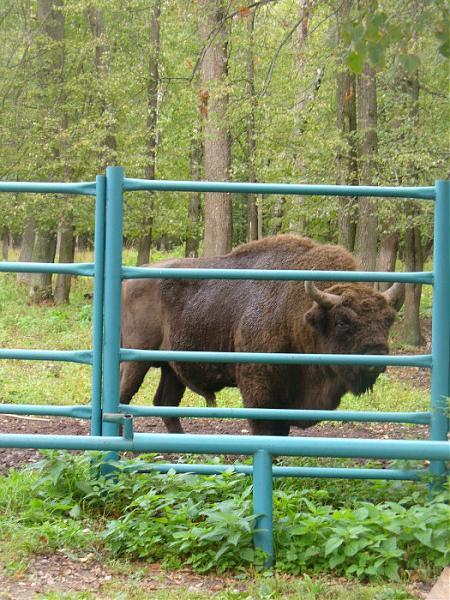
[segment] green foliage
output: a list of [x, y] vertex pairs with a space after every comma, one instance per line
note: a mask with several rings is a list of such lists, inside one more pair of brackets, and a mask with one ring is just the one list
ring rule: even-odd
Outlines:
[[[366, 502], [360, 503], [357, 509], [334, 510], [328, 506], [317, 506], [305, 499], [300, 511], [296, 506], [278, 525], [277, 554], [281, 563], [277, 567], [297, 574], [307, 570], [314, 572], [329, 570], [348, 577], [384, 578], [400, 581], [400, 570], [407, 568], [415, 570], [421, 565], [429, 563], [439, 567], [445, 567], [449, 551], [447, 526], [449, 514], [447, 505], [442, 498], [426, 506], [414, 505], [406, 509], [402, 503], [386, 502], [376, 505]], [[287, 509], [283, 501], [283, 513]]]
[[[246, 11], [232, 2], [229, 7], [228, 76], [216, 92], [229, 96], [228, 124], [232, 147], [231, 180], [248, 180], [247, 122], [252, 109], [255, 117], [255, 176], [258, 181], [331, 183], [337, 179], [334, 167], [337, 148], [343, 144], [336, 129], [335, 74], [343, 50], [349, 68], [360, 73], [366, 59], [378, 69], [378, 178], [382, 183], [430, 183], [445, 172], [447, 161], [448, 108], [446, 99], [448, 43], [448, 8], [443, 0], [430, 3], [362, 2], [345, 23], [344, 49], [336, 47], [336, 10], [331, 3], [316, 3], [309, 16], [308, 35], [304, 45], [297, 40], [300, 24], [296, 26], [298, 0], [260, 3], [256, 14], [253, 40], [255, 97], [250, 97], [246, 87], [248, 42]], [[147, 100], [148, 64], [153, 51], [147, 40], [151, 12], [145, 0], [96, 2], [105, 29], [98, 39], [88, 18], [91, 2], [66, 0], [61, 11], [64, 21], [63, 41], [51, 39], [36, 14], [36, 4], [7, 0], [0, 27], [3, 43], [0, 52], [0, 114], [2, 118], [1, 177], [6, 180], [92, 180], [108, 164], [123, 164], [129, 177], [144, 177], [148, 161]], [[190, 156], [192, 141], [200, 129], [198, 63], [203, 49], [198, 34], [198, 24], [204, 16], [195, 3], [162, 2], [160, 22], [161, 39], [156, 160], [157, 179], [191, 179]], [[151, 227], [154, 239], [166, 235], [179, 244], [189, 231], [188, 194], [131, 193], [127, 195], [125, 234], [131, 242]], [[7, 226], [15, 235], [21, 234], [26, 217], [33, 214], [43, 227], [54, 229], [61, 215], [72, 211], [77, 234], [93, 235], [93, 201], [88, 198], [62, 198], [1, 194], [0, 227]], [[332, 239], [336, 230], [336, 205], [315, 199], [290, 198], [285, 205], [280, 230], [300, 232], [319, 239]], [[421, 88], [417, 120], [403, 111], [397, 74], [411, 75], [418, 70]], [[265, 236], [279, 224], [272, 197], [263, 199], [263, 227]], [[235, 200], [236, 243], [244, 238], [245, 199]], [[104, 53], [101, 65], [96, 63], [100, 49]], [[317, 72], [326, 70], [318, 85]]]
[[[0, 479], [1, 536], [6, 544], [13, 539], [23, 553], [64, 547], [72, 552], [86, 551], [107, 553], [111, 556], [160, 562], [172, 568], [185, 564], [200, 572], [248, 569], [252, 563], [261, 564], [262, 556], [254, 552], [251, 540], [255, 525], [251, 504], [252, 485], [249, 479], [232, 471], [216, 476], [161, 474], [154, 472], [143, 474], [130, 473], [125, 470], [126, 463], [116, 463], [115, 475], [107, 478], [97, 475], [101, 454], [74, 455], [67, 452], [45, 452], [43, 461], [31, 469]], [[344, 481], [331, 482], [296, 480], [276, 481], [274, 493], [274, 517], [277, 571], [291, 573], [332, 573], [360, 579], [383, 579], [397, 581], [411, 571], [436, 571], [445, 565], [449, 555], [447, 523], [450, 515], [444, 495], [428, 501], [425, 484], [410, 485], [385, 482], [363, 483]]]

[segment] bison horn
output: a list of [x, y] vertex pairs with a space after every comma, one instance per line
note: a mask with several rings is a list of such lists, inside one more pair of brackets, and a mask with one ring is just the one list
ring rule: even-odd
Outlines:
[[404, 284], [399, 282], [395, 282], [391, 287], [386, 290], [383, 294], [388, 304], [395, 308], [396, 310], [400, 309], [404, 301], [404, 295], [405, 293]]
[[313, 281], [305, 281], [305, 289], [307, 294], [311, 299], [315, 301], [321, 306], [326, 309], [330, 309], [334, 306], [342, 301], [341, 296], [334, 294], [325, 292], [318, 289], [315, 285]]

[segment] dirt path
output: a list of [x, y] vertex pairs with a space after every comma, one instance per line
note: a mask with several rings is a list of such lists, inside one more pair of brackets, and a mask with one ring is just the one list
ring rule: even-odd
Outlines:
[[[89, 597], [98, 600], [109, 600], [113, 597], [138, 597], [143, 599], [152, 600], [158, 592], [178, 591], [181, 599], [186, 592], [207, 594], [211, 599], [221, 592], [227, 591], [233, 597], [250, 591], [248, 598], [257, 598], [251, 592], [257, 582], [250, 576], [245, 578], [228, 574], [214, 575], [199, 575], [187, 569], [181, 569], [174, 571], [165, 571], [157, 564], [133, 563], [132, 569], [125, 563], [122, 568], [111, 568], [89, 555], [76, 559], [68, 558], [62, 551], [55, 554], [36, 556], [28, 563], [26, 572], [10, 576], [0, 567], [0, 597], [6, 600], [31, 600], [43, 594], [52, 594], [52, 598], [65, 598], [66, 594], [83, 593], [90, 593]], [[408, 585], [409, 599], [426, 599], [432, 585], [417, 581], [413, 581]], [[276, 575], [282, 589], [302, 579], [290, 576]], [[347, 587], [347, 580], [330, 578], [328, 584], [329, 589]], [[298, 596], [287, 593], [282, 598], [293, 598]]]

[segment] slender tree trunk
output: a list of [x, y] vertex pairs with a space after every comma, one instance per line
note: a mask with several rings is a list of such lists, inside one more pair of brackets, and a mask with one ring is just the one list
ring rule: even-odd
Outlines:
[[269, 232], [270, 235], [276, 235], [281, 232], [283, 224], [283, 220], [285, 211], [286, 199], [280, 196], [276, 196], [272, 215], [271, 226]]
[[[418, 284], [405, 285], [405, 299], [403, 329], [403, 338], [406, 343], [416, 346], [420, 346], [424, 340], [421, 329], [420, 316], [420, 307], [422, 286]], [[415, 202], [411, 209], [410, 225], [405, 232], [405, 268], [409, 271], [422, 271], [426, 257], [426, 250], [423, 244], [420, 229], [417, 223], [421, 208]], [[403, 77], [403, 91], [410, 105], [409, 111], [412, 123], [414, 124], [413, 131], [417, 133], [419, 125], [418, 105], [420, 90], [418, 71], [411, 75]], [[417, 172], [411, 173], [411, 179], [417, 183]]]
[[[398, 253], [400, 236], [398, 231], [393, 231], [394, 221], [389, 221], [385, 220], [383, 224], [383, 230], [381, 235], [380, 246], [377, 262], [377, 270], [390, 272], [395, 271], [396, 262]], [[374, 288], [380, 291], [384, 291], [389, 288], [391, 284], [384, 282], [375, 282]]]
[[263, 204], [264, 196], [262, 195], [261, 194], [257, 203], [258, 221], [258, 240], [263, 239]]
[[[362, 73], [359, 78], [359, 126], [361, 135], [360, 162], [360, 183], [369, 185], [377, 183], [376, 170], [376, 157], [378, 148], [377, 127], [377, 101], [375, 72], [369, 64], [365, 63]], [[377, 247], [377, 204], [372, 198], [359, 198], [359, 214], [355, 242], [355, 251], [364, 270], [371, 271], [376, 269]]]
[[[358, 185], [357, 148], [356, 77], [344, 64], [343, 57], [339, 54], [336, 73], [336, 114], [337, 126], [340, 137], [340, 142], [337, 150], [336, 161], [336, 181], [338, 185]], [[339, 201], [338, 226], [338, 242], [349, 250], [353, 252], [355, 242], [356, 230], [356, 219], [357, 203], [355, 198], [346, 197]], [[352, 0], [344, 0], [337, 8], [336, 16], [337, 22], [337, 41], [338, 51], [342, 48], [343, 43], [342, 39], [344, 25], [348, 22], [352, 4]]]
[[[19, 262], [31, 262], [33, 253], [33, 249], [36, 235], [36, 222], [34, 216], [29, 216], [26, 221], [24, 231], [22, 236], [22, 240], [19, 258]], [[26, 284], [30, 281], [31, 275], [26, 273], [18, 273], [16, 276], [16, 282]]]
[[9, 228], [5, 225], [2, 230], [2, 260], [4, 261], [8, 261], [9, 255], [9, 245], [10, 235]]
[[115, 126], [114, 113], [111, 107], [104, 89], [105, 78], [109, 75], [108, 50], [106, 42], [106, 33], [102, 11], [91, 5], [87, 10], [87, 15], [94, 40], [95, 50], [94, 60], [95, 70], [100, 100], [99, 110], [102, 117], [107, 117], [104, 127], [100, 154], [99, 152], [100, 169], [104, 170], [106, 166], [116, 164], [117, 160], [117, 143], [114, 130]]
[[[205, 179], [211, 181], [228, 181], [230, 158], [230, 143], [227, 120], [228, 95], [223, 89], [227, 74], [227, 33], [224, 19], [225, 13], [225, 2], [221, 0], [206, 0], [203, 4], [205, 9], [200, 18], [200, 34], [205, 46], [201, 67], [200, 111], [204, 118], [204, 159]], [[215, 193], [207, 192], [205, 196], [205, 217], [204, 256], [215, 256], [228, 253], [232, 246], [232, 206], [230, 194], [224, 193]]]
[[[32, 262], [44, 262], [51, 263], [55, 261], [56, 245], [56, 236], [54, 232], [37, 230], [33, 251]], [[38, 304], [44, 301], [53, 299], [52, 288], [52, 273], [37, 273], [31, 275], [29, 286], [29, 298], [31, 303]]]
[[[247, 117], [247, 128], [248, 182], [255, 182], [255, 154], [256, 150], [255, 131], [255, 110], [256, 100], [254, 75], [254, 54], [253, 50], [254, 42], [254, 34], [255, 10], [249, 12], [247, 19], [247, 54], [246, 59], [247, 65], [247, 93], [250, 105], [249, 111]], [[247, 241], [252, 241], [258, 239], [258, 214], [255, 194], [247, 194]]]
[[[302, 73], [304, 66], [304, 58], [305, 48], [307, 41], [311, 12], [316, 0], [298, 0], [298, 15], [300, 24], [297, 30], [297, 37], [295, 46], [296, 54], [296, 68], [301, 82]], [[312, 99], [306, 90], [306, 86], [300, 86], [297, 92], [297, 103], [296, 110], [294, 114], [294, 139], [300, 139], [305, 130], [307, 121], [306, 111], [307, 101]], [[296, 212], [300, 215], [298, 219], [290, 225], [290, 230], [304, 233], [306, 221], [305, 198], [301, 195], [292, 197], [292, 201], [297, 207]], [[302, 157], [302, 153], [298, 152], [294, 159], [295, 165], [295, 171], [301, 175], [305, 170], [305, 165]], [[316, 75], [321, 79], [320, 69]], [[275, 204], [276, 210], [282, 207]], [[279, 220], [279, 227], [281, 227], [281, 220]]]
[[[199, 252], [200, 224], [201, 193], [198, 192], [190, 194], [188, 209], [188, 228], [185, 247], [185, 257], [198, 257]], [[191, 179], [198, 182], [201, 178], [202, 144], [200, 132], [195, 127], [191, 140], [190, 165]]]
[[138, 266], [150, 263], [150, 258], [152, 241], [152, 231], [150, 223], [151, 219], [149, 217], [149, 221], [143, 223], [146, 229], [146, 233], [140, 235], [138, 239], [137, 250], [137, 254], [136, 265]]
[[[59, 263], [71, 263], [74, 261], [75, 249], [75, 243], [73, 219], [73, 215], [71, 213], [60, 220], [58, 235], [59, 241]], [[71, 276], [59, 274], [57, 274], [54, 293], [55, 302], [58, 304], [69, 303], [71, 284]]]
[[[403, 327], [403, 340], [407, 343], [414, 346], [420, 346], [424, 341], [421, 330], [420, 319], [420, 304], [422, 284], [410, 284], [405, 287], [405, 301]], [[410, 227], [405, 233], [405, 266], [406, 270], [411, 272], [423, 270], [424, 260], [420, 232], [418, 227]]]
[[[158, 110], [158, 100], [159, 84], [160, 26], [161, 0], [154, 0], [149, 29], [149, 50], [147, 92], [146, 149], [147, 153], [144, 171], [145, 178], [149, 180], [155, 179], [156, 167], [157, 132]], [[149, 262], [153, 235], [153, 225], [154, 197], [151, 191], [144, 217], [141, 226], [141, 234], [138, 240], [138, 251], [137, 264], [144, 264]]]

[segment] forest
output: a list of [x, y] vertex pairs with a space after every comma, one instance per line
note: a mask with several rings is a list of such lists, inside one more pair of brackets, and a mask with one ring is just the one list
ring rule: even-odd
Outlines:
[[[109, 165], [124, 165], [126, 176], [153, 179], [389, 185], [432, 185], [435, 179], [448, 177], [448, 7], [444, 1], [352, 0], [127, 0], [1, 0], [0, 21], [3, 42], [0, 51], [1, 179], [7, 181], [91, 181]], [[137, 265], [151, 261], [154, 248], [185, 256], [224, 254], [240, 243], [279, 233], [289, 232], [343, 245], [356, 254], [364, 270], [422, 270], [433, 251], [432, 212], [423, 202], [348, 198], [336, 200], [314, 197], [254, 196], [133, 192], [126, 196], [124, 245], [136, 249]], [[93, 248], [93, 203], [87, 199], [2, 194], [0, 216], [3, 261], [16, 251], [20, 261], [72, 262], [78, 250]], [[19, 279], [30, 287], [30, 301], [70, 301], [70, 276], [21, 275]], [[408, 285], [405, 298], [404, 341], [416, 346], [422, 342], [419, 317], [420, 285]]]

